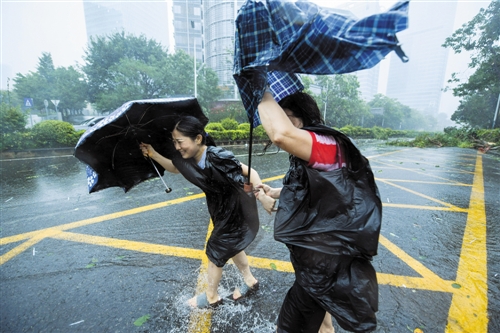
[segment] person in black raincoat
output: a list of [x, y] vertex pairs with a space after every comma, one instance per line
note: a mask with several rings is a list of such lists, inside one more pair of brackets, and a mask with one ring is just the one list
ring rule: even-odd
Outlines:
[[[258, 288], [258, 281], [251, 273], [244, 249], [254, 240], [259, 228], [259, 224], [256, 200], [252, 190], [244, 191], [245, 178], [250, 171], [247, 166], [239, 162], [231, 152], [217, 146], [204, 130], [204, 126], [197, 118], [188, 116], [182, 118], [177, 123], [172, 133], [172, 137], [177, 153], [170, 159], [157, 153], [151, 145], [141, 142], [140, 147], [144, 155], [153, 159], [169, 172], [180, 173], [189, 181], [200, 188], [206, 195], [207, 205], [214, 227], [206, 246], [206, 253], [209, 259], [208, 272], [208, 288], [206, 292], [191, 298], [188, 302], [191, 306], [201, 308], [214, 308], [222, 302], [217, 290], [222, 274], [222, 268], [231, 257], [243, 276], [244, 283], [234, 291], [233, 296], [235, 300], [246, 296]], [[269, 213], [274, 205], [274, 199], [267, 198], [261, 188], [262, 195], [260, 200], [265, 208]], [[258, 185], [262, 183], [256, 171], [252, 169], [250, 179]]]
[[289, 247], [291, 262], [295, 271], [295, 282], [288, 292], [280, 310], [277, 323], [277, 332], [282, 333], [333, 331], [330, 314], [334, 317], [340, 326], [346, 330], [356, 332], [372, 332], [376, 327], [376, 312], [378, 308], [378, 286], [375, 271], [371, 263], [372, 256], [376, 255], [381, 224], [382, 206], [378, 190], [368, 161], [345, 135], [324, 125], [317, 104], [308, 94], [299, 91], [284, 98], [277, 103], [268, 88], [258, 108], [262, 125], [273, 143], [290, 154], [290, 167], [284, 179], [282, 188], [272, 188], [267, 185], [260, 185], [269, 197], [280, 198], [275, 220], [274, 238]]

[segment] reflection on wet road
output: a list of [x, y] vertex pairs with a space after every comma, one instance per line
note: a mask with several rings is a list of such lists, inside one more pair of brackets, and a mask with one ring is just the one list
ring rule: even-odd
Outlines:
[[[216, 311], [190, 311], [184, 304], [185, 300], [204, 288], [207, 261], [204, 251], [204, 241], [211, 230], [203, 194], [176, 174], [164, 177], [174, 191], [166, 196], [158, 179], [138, 185], [125, 195], [121, 189], [109, 189], [90, 195], [86, 193], [84, 167], [72, 157], [2, 161], [1, 226], [0, 250], [1, 308], [0, 331], [64, 332], [68, 330], [134, 332], [272, 332], [281, 301], [293, 280], [293, 271], [284, 245], [272, 240], [272, 218], [260, 209], [261, 231], [247, 251], [252, 266], [263, 286], [256, 297], [243, 304], [226, 303]], [[383, 222], [378, 256], [373, 259], [380, 287], [380, 300], [377, 332], [406, 332], [419, 328], [426, 332], [496, 332], [500, 330], [498, 284], [499, 225], [499, 160], [472, 150], [447, 148], [435, 149], [399, 149], [384, 147], [360, 147], [371, 163], [384, 205]], [[286, 153], [253, 157], [252, 162], [264, 181], [273, 186], [279, 186], [287, 165]], [[221, 286], [221, 293], [230, 294], [239, 281], [233, 265], [227, 265]], [[147, 315], [145, 324], [133, 326], [136, 320]]]

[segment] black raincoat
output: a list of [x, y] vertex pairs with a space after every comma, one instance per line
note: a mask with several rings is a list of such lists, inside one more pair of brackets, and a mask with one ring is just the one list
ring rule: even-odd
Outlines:
[[246, 248], [256, 237], [259, 227], [256, 199], [253, 193], [246, 193], [243, 188], [245, 178], [242, 174], [241, 163], [234, 157], [233, 153], [219, 147], [207, 146], [205, 169], [200, 168], [193, 159], [183, 159], [178, 153], [173, 156], [172, 161], [174, 165], [186, 179], [201, 189], [205, 194], [208, 208], [214, 227], [206, 247], [206, 253], [211, 262], [222, 268], [228, 260]]
[[308, 162], [291, 155], [289, 170], [284, 178], [275, 225], [274, 238], [288, 246], [297, 281], [323, 308], [336, 318], [342, 328], [356, 332], [371, 332], [377, 327], [375, 313], [378, 309], [378, 287], [375, 270], [371, 264], [372, 256], [377, 254], [378, 240], [381, 226], [382, 206], [378, 190], [368, 161], [346, 135], [322, 125], [302, 128], [319, 134], [333, 136], [341, 149], [347, 162], [347, 167], [329, 171], [320, 171], [307, 166]]

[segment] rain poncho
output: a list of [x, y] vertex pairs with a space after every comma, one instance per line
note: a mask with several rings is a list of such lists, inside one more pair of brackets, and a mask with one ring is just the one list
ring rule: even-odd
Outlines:
[[186, 179], [201, 189], [206, 195], [207, 205], [214, 227], [206, 247], [206, 253], [208, 257], [216, 266], [221, 267], [231, 258], [247, 247], [256, 237], [259, 227], [259, 223], [256, 200], [253, 193], [247, 193], [242, 189], [245, 181], [240, 164], [231, 152], [219, 147], [207, 146], [205, 169], [200, 168], [193, 159], [183, 159], [178, 153], [171, 159], [174, 165]]
[[[267, 84], [265, 73], [275, 71], [293, 75], [297, 73], [310, 74], [336, 74], [349, 73], [375, 66], [390, 52], [395, 51], [404, 62], [408, 61], [399, 44], [396, 33], [408, 27], [408, 1], [399, 2], [386, 12], [369, 16], [359, 20], [347, 11], [339, 11], [335, 9], [320, 7], [311, 2], [290, 0], [247, 0], [239, 9], [236, 21], [234, 64], [233, 73], [245, 108], [254, 127], [260, 124], [256, 110]], [[264, 72], [263, 80], [256, 78], [253, 72]]]
[[290, 168], [283, 181], [278, 210], [275, 220], [275, 239], [289, 246], [291, 260], [294, 267], [297, 282], [333, 316], [344, 329], [356, 332], [369, 332], [376, 328], [376, 313], [378, 306], [378, 288], [375, 271], [370, 263], [371, 257], [377, 254], [378, 240], [381, 226], [382, 206], [377, 187], [368, 161], [344, 134], [322, 125], [302, 128], [320, 134], [333, 136], [340, 146], [348, 163], [347, 167], [330, 171], [320, 171], [307, 167], [307, 162], [290, 155]]

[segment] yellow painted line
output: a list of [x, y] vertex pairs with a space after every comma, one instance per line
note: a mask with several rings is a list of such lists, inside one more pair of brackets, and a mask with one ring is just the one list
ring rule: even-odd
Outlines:
[[378, 178], [377, 176], [376, 180], [384, 181], [384, 180], [393, 182], [410, 183], [425, 184], [436, 185], [440, 185], [459, 186], [470, 187], [473, 185], [471, 184], [454, 183], [444, 182], [440, 182], [424, 181], [410, 180], [398, 179], [382, 178]]
[[263, 183], [266, 182], [282, 179], [285, 175], [283, 174], [284, 175], [280, 175], [264, 179], [265, 180], [262, 180]]
[[[203, 310], [195, 309], [191, 312], [188, 327], [188, 333], [209, 333], [210, 331], [212, 310]], [[204, 254], [201, 259], [200, 272], [198, 278], [195, 296], [207, 291], [208, 284], [207, 279], [208, 279], [207, 272], [209, 260], [205, 253]], [[213, 229], [213, 224], [211, 220], [209, 223], [205, 244], [208, 240], [210, 236]]]
[[428, 291], [443, 292], [454, 293], [456, 289], [453, 289], [452, 285], [455, 281], [443, 280], [438, 284], [435, 284], [435, 281], [430, 280], [426, 278], [420, 277], [415, 277], [395, 275], [391, 274], [379, 273], [377, 271], [377, 279], [379, 285], [388, 285], [396, 287], [411, 289], [430, 290]]
[[417, 205], [405, 204], [383, 203], [383, 207], [399, 208], [408, 209], [432, 210], [435, 211], [445, 211], [456, 212], [467, 213], [469, 209], [453, 206], [455, 207], [450, 207], [428, 206]]
[[367, 159], [372, 160], [370, 159], [375, 159], [379, 157], [390, 155], [397, 153], [402, 152], [409, 150], [410, 149], [402, 149], [398, 150], [390, 152], [379, 154], [371, 156], [366, 156]]
[[[64, 231], [110, 220], [137, 214], [156, 209], [163, 208], [168, 206], [185, 202], [201, 198], [206, 195], [203, 193], [193, 195], [154, 204], [143, 206], [136, 208], [114, 213], [74, 222], [53, 227], [6, 237], [0, 238], [0, 246], [25, 240], [30, 239], [29, 241], [11, 250], [0, 257], [0, 266], [9, 260], [26, 250], [34, 244], [42, 240], [48, 231], [50, 234], [53, 230]], [[282, 178], [284, 175], [264, 179], [263, 182], [275, 180]]]
[[61, 231], [49, 228], [39, 232], [27, 241], [23, 243], [12, 249], [6, 253], [0, 256], [0, 265], [2, 265], [14, 257], [25, 251], [45, 238], [53, 236]]
[[293, 267], [291, 263], [286, 261], [276, 260], [271, 259], [267, 258], [263, 258], [248, 256], [249, 263], [251, 267], [262, 269], [274, 270], [282, 272], [292, 273], [294, 272]]
[[449, 179], [431, 174], [427, 173], [421, 171], [421, 169], [414, 169], [401, 167], [392, 165], [393, 164], [377, 161], [378, 164], [386, 165], [391, 167], [395, 169], [407, 171], [428, 177], [430, 177], [443, 180], [450, 183], [462, 184], [464, 183], [459, 182]]
[[442, 201], [426, 195], [416, 191], [414, 191], [405, 187], [398, 185], [386, 180], [377, 180], [389, 185], [408, 192], [426, 199], [440, 204], [449, 208], [456, 209], [460, 209], [460, 208], [454, 205]]
[[[421, 277], [402, 276], [382, 273], [377, 273], [378, 283], [400, 287], [453, 293], [446, 333], [471, 332], [486, 332], [488, 320], [487, 316], [486, 219], [484, 208], [484, 191], [482, 175], [482, 160], [477, 156], [470, 205], [468, 209], [460, 208], [440, 201], [396, 185], [390, 182], [415, 182], [413, 181], [378, 179], [378, 180], [447, 206], [448, 207], [434, 207], [386, 203], [384, 207], [438, 210], [469, 213], [464, 238], [456, 281], [444, 280], [407, 254], [383, 236], [380, 237], [380, 243], [418, 273]], [[200, 273], [195, 294], [206, 291], [206, 270], [209, 263], [204, 251], [158, 244], [154, 244], [67, 232], [66, 230], [140, 213], [204, 197], [202, 193], [199, 194], [97, 217], [17, 235], [1, 238], [0, 245], [28, 240], [0, 257], [0, 265], [28, 249], [45, 238], [53, 238], [148, 253], [188, 258], [201, 260]], [[290, 262], [248, 256], [251, 267], [263, 269], [272, 269], [282, 272], [294, 272]], [[211, 318], [211, 311], [196, 311], [192, 312], [189, 332], [206, 333], [210, 332]], [[447, 183], [427, 182], [433, 184], [472, 186], [432, 175], [424, 175], [446, 180]], [[281, 179], [284, 175], [266, 178], [263, 182]], [[370, 157], [375, 158], [400, 152], [401, 150]], [[459, 283], [463, 288], [456, 289], [451, 286], [453, 282]], [[207, 240], [213, 228], [210, 222], [207, 236]], [[406, 168], [397, 168], [405, 170], [414, 171]]]
[[59, 232], [59, 233], [49, 236], [57, 239], [83, 243], [104, 246], [114, 248], [146, 253], [187, 258], [201, 260], [204, 256], [204, 252], [201, 250], [188, 248], [168, 246], [169, 245], [156, 244], [120, 239], [67, 232]]
[[391, 252], [404, 262], [410, 267], [424, 278], [427, 285], [430, 284], [435, 285], [435, 288], [439, 288], [439, 290], [450, 290], [451, 283], [449, 284], [442, 279], [437, 275], [418, 261], [409, 255], [381, 234], [379, 237], [379, 243], [385, 247]]
[[[100, 216], [92, 218], [48, 228], [49, 229], [56, 229], [62, 231], [68, 230], [97, 223], [128, 216], [145, 212], [146, 211], [157, 209], [177, 204], [204, 197], [204, 193], [189, 196], [167, 201], [140, 207], [119, 212]], [[7, 237], [0, 238], [0, 245], [10, 244], [8, 243], [16, 242], [33, 237], [48, 229], [41, 229], [39, 230]]]
[[445, 333], [474, 332], [487, 332], [488, 328], [488, 318], [487, 309], [488, 305], [487, 264], [487, 252], [486, 237], [487, 233], [486, 224], [486, 214], [485, 210], [482, 156], [478, 154], [476, 158], [476, 163], [475, 172], [471, 194], [469, 208], [469, 212], [463, 237], [461, 253], [458, 266], [456, 282], [461, 286], [453, 295], [448, 317], [448, 321]]

